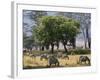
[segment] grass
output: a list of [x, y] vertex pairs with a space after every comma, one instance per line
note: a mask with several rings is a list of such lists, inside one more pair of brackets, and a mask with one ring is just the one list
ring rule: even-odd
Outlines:
[[[40, 56], [38, 56], [35, 58], [33, 58], [28, 55], [23, 55], [23, 69], [31, 69], [44, 68], [50, 68], [48, 65], [48, 61], [46, 60], [41, 61], [40, 58]], [[60, 66], [58, 67], [76, 67], [87, 66], [91, 66], [87, 64], [82, 63], [84, 64], [79, 64], [78, 61], [80, 55], [69, 55], [69, 60], [67, 59], [58, 59], [60, 63]], [[84, 54], [87, 56], [90, 58], [91, 58], [90, 54]], [[54, 65], [53, 67], [55, 67]]]

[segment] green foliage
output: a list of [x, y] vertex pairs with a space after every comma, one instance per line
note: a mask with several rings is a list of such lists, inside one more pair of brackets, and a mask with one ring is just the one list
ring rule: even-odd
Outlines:
[[66, 43], [74, 37], [79, 33], [79, 29], [80, 25], [79, 22], [69, 18], [66, 18], [62, 16], [44, 16], [40, 18], [38, 23], [40, 24], [34, 29], [35, 34], [34, 32], [36, 38], [40, 43], [44, 45], [49, 44], [50, 45], [51, 43], [52, 47], [53, 47], [55, 43], [60, 42], [60, 41], [64, 43], [65, 44]]
[[76, 54], [80, 55], [81, 54], [82, 55], [87, 54], [91, 54], [91, 53], [90, 49], [76, 49], [74, 50], [70, 50], [68, 53], [69, 55], [73, 53]]
[[76, 36], [76, 35], [79, 31], [79, 22], [77, 22], [74, 20], [68, 18], [68, 19], [61, 16], [42, 16], [44, 17], [40, 18], [39, 23], [40, 23], [39, 26], [37, 26], [36, 30], [35, 28], [36, 32], [37, 36], [36, 34], [37, 37], [40, 41], [44, 39], [45, 38], [47, 38], [46, 41], [47, 39], [53, 41], [54, 41], [65, 34], [66, 36], [64, 37], [68, 38]]

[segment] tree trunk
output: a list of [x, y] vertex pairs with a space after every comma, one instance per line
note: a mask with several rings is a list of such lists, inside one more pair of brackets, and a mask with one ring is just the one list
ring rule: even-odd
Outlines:
[[75, 48], [76, 48], [76, 44], [75, 43], [76, 39], [74, 38], [72, 38], [71, 43], [72, 43], [72, 47]]
[[42, 51], [44, 51], [44, 46], [42, 46]]
[[87, 40], [86, 42], [86, 38], [85, 34], [84, 29], [82, 29], [83, 31], [84, 43], [85, 50], [87, 48], [86, 44]]
[[88, 43], [88, 47], [89, 49], [91, 45], [91, 41], [89, 35], [88, 26], [86, 29], [86, 36]]
[[65, 42], [63, 42], [64, 48], [66, 53], [67, 52], [69, 51], [67, 50]]
[[88, 42], [89, 48], [91, 48], [91, 42]]
[[89, 37], [88, 42], [88, 47], [91, 48], [91, 39]]
[[54, 50], [54, 45], [55, 44], [51, 43], [51, 51], [53, 54]]
[[85, 37], [84, 45], [85, 43], [85, 50], [87, 47], [86, 41], [87, 42]]

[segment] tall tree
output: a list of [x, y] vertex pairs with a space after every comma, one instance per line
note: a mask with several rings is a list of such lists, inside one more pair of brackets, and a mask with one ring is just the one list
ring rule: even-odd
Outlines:
[[68, 52], [66, 46], [68, 42], [69, 41], [70, 41], [74, 38], [75, 38], [78, 33], [79, 33], [79, 29], [80, 25], [79, 22], [76, 21], [72, 19], [70, 19], [68, 20], [61, 25], [61, 29], [62, 27], [61, 32], [61, 40], [64, 46], [65, 51]]
[[[90, 34], [91, 34], [90, 28], [91, 24], [91, 14], [89, 13], [77, 13], [67, 12], [69, 13], [63, 12], [58, 12], [57, 15], [61, 16], [62, 15], [66, 17], [74, 19], [80, 21], [80, 29], [82, 33], [84, 41], [84, 46], [85, 48], [89, 47], [90, 49], [91, 42], [91, 38]], [[73, 41], [74, 43], [73, 43], [75, 47], [75, 42], [76, 41]], [[72, 39], [75, 40], [75, 39], [76, 38]]]
[[53, 54], [54, 50], [54, 45], [61, 41], [64, 46], [65, 51], [67, 52], [67, 47], [66, 49], [67, 42], [78, 34], [79, 30], [79, 25], [80, 27], [79, 22], [76, 21], [72, 19], [61, 17], [63, 16], [45, 16], [41, 18], [40, 18], [39, 22], [39, 26], [37, 26], [36, 30], [35, 28], [35, 33], [37, 38], [41, 43], [45, 45], [46, 44], [52, 45], [51, 46], [51, 51]]

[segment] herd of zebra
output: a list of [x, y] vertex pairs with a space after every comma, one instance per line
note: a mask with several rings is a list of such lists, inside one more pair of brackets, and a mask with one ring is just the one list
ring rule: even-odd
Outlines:
[[[32, 58], [37, 59], [35, 58], [39, 56], [41, 61], [46, 60], [48, 61], [50, 68], [52, 65], [56, 66], [60, 66], [60, 63], [58, 59], [65, 59], [70, 60], [70, 59], [69, 55], [59, 52], [57, 53], [59, 54], [46, 54], [48, 53], [40, 54], [33, 54], [31, 53], [27, 56], [30, 56]], [[90, 60], [88, 56], [80, 55], [79, 60], [78, 58], [79, 62], [78, 60], [79, 64], [83, 64], [84, 63], [85, 64], [90, 64]], [[23, 53], [26, 53], [24, 50]], [[87, 63], [87, 62], [88, 62], [89, 63]]]

